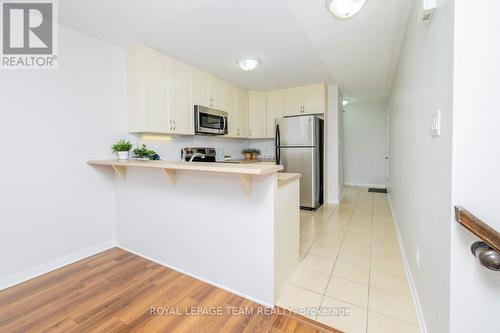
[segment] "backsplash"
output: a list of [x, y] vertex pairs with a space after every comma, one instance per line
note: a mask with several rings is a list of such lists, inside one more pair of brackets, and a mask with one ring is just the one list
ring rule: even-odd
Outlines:
[[256, 148], [261, 150], [262, 158], [274, 158], [274, 139], [266, 139], [254, 140], [226, 138], [214, 136], [181, 136], [155, 137], [134, 135], [132, 142], [138, 146], [145, 143], [150, 149], [154, 149], [161, 157], [162, 160], [167, 160], [176, 161], [181, 159], [181, 149], [185, 147], [211, 147], [217, 149], [217, 155], [220, 156], [221, 152], [225, 155], [229, 155], [234, 159], [242, 159], [241, 150], [245, 148]]

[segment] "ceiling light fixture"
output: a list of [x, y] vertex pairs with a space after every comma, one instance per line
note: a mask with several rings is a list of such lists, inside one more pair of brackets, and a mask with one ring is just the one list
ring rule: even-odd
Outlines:
[[350, 100], [348, 99], [344, 99], [342, 103], [343, 106], [347, 106], [345, 105], [349, 104]]
[[366, 2], [366, 0], [327, 0], [326, 5], [327, 9], [335, 16], [342, 19], [346, 19], [351, 17], [355, 15], [362, 9]]
[[238, 64], [240, 68], [244, 71], [251, 71], [257, 68], [260, 63], [260, 59], [259, 59], [256, 57], [248, 56], [244, 56], [246, 57], [242, 57], [238, 60]]

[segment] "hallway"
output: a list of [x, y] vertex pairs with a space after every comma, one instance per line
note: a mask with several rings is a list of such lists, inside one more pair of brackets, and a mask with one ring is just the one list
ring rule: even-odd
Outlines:
[[[343, 200], [339, 206], [324, 206], [316, 212], [301, 211], [301, 263], [281, 291], [277, 304], [348, 333], [407, 333], [419, 332], [417, 317], [406, 275], [398, 242], [386, 194], [369, 193], [366, 188], [345, 187]], [[341, 311], [346, 311], [344, 317]]]

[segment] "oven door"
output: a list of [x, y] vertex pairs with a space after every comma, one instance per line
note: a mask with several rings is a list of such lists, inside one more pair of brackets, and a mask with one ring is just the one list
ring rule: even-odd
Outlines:
[[226, 112], [208, 108], [201, 106], [195, 106], [195, 132], [201, 134], [223, 135], [227, 133], [227, 114]]

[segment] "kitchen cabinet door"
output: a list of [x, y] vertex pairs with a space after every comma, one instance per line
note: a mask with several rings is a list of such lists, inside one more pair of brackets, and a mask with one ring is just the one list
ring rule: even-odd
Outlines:
[[314, 85], [306, 86], [302, 88], [302, 97], [303, 113], [308, 114], [323, 114], [325, 111], [326, 98], [325, 95], [325, 84], [316, 84]]
[[228, 83], [224, 83], [223, 90], [223, 106], [222, 110], [228, 112], [228, 136], [233, 137], [238, 137], [238, 132], [237, 130], [238, 126], [238, 119], [239, 117], [238, 112], [236, 109], [236, 88]]
[[207, 107], [210, 107], [210, 79], [209, 75], [197, 70], [193, 70], [191, 76], [192, 74], [192, 85], [191, 89], [192, 95], [192, 105], [199, 105]]
[[192, 104], [191, 91], [191, 74], [190, 69], [180, 64], [174, 63], [170, 63], [168, 67], [169, 96], [168, 101], [168, 106], [173, 132], [179, 134], [194, 134], [194, 109]]
[[167, 63], [163, 59], [148, 55], [146, 56], [145, 109], [145, 127], [140, 131], [155, 133], [169, 133], [170, 131], [168, 109], [167, 100], [168, 102], [167, 73]]
[[222, 110], [224, 106], [223, 103], [223, 89], [224, 83], [219, 79], [215, 77], [210, 77], [209, 90], [209, 99], [210, 103], [209, 107], [220, 110]]
[[275, 119], [283, 117], [283, 91], [279, 90], [277, 91], [272, 91], [268, 92], [267, 99], [267, 131], [266, 133], [268, 138], [275, 138]]
[[291, 88], [283, 90], [283, 111], [284, 115], [297, 115], [301, 114], [302, 106], [302, 88]]
[[248, 138], [266, 138], [267, 130], [267, 92], [250, 91], [248, 101]]
[[244, 90], [237, 89], [237, 97], [236, 102], [237, 112], [236, 112], [238, 116], [237, 120], [236, 137], [244, 138], [248, 136], [248, 92]]
[[223, 88], [223, 95], [222, 99], [223, 101], [223, 105], [222, 110], [227, 112], [230, 113], [236, 110], [236, 88], [232, 85], [228, 83], [224, 83]]

